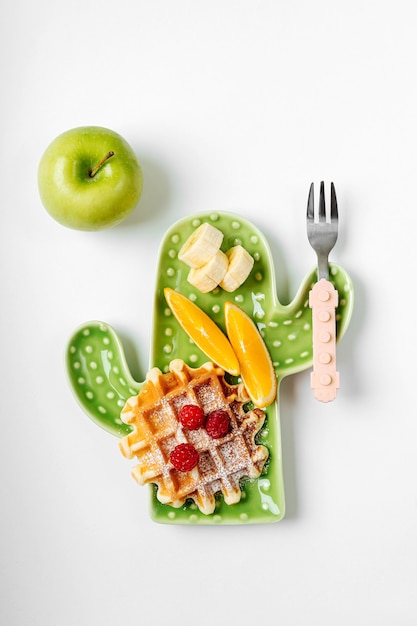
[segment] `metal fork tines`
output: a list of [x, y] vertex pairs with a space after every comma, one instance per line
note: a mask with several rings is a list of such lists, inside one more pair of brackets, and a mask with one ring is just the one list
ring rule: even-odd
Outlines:
[[330, 219], [327, 219], [326, 210], [324, 181], [320, 185], [320, 193], [318, 215], [315, 217], [314, 204], [314, 183], [311, 184], [308, 200], [307, 209], [307, 231], [308, 239], [318, 258], [318, 278], [329, 278], [328, 257], [337, 240], [338, 232], [338, 213], [337, 202], [334, 184], [331, 182]]
[[330, 216], [326, 216], [326, 210], [324, 182], [321, 182], [318, 215], [315, 215], [314, 206], [314, 183], [311, 184], [308, 200], [307, 211], [307, 231], [309, 242], [317, 254], [318, 266], [318, 280], [313, 286], [309, 295], [309, 305], [312, 310], [313, 360], [313, 370], [311, 374], [311, 386], [314, 390], [315, 397], [322, 402], [328, 402], [336, 398], [336, 391], [339, 386], [339, 374], [336, 370], [336, 309], [338, 305], [338, 293], [334, 286], [329, 280], [329, 272], [328, 257], [336, 242], [338, 233], [338, 213], [335, 189], [332, 182], [331, 187]]

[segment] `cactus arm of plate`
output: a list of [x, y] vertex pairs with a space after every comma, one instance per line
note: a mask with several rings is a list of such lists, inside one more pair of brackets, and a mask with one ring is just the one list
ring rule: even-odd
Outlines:
[[[279, 387], [284, 377], [310, 368], [313, 362], [312, 347], [312, 314], [309, 305], [309, 292], [317, 279], [316, 269], [309, 272], [302, 281], [293, 300], [288, 304], [282, 305], [277, 298], [274, 262], [266, 238], [254, 225], [236, 214], [224, 212], [208, 212], [195, 214], [178, 221], [167, 231], [161, 243], [157, 268], [150, 365], [166, 372], [174, 359], [182, 359], [195, 369], [207, 361], [207, 355], [183, 329], [168, 306], [166, 295], [167, 289], [179, 292], [198, 307], [226, 334], [225, 310], [230, 302], [239, 307], [255, 324], [269, 352], [276, 377], [277, 393], [273, 402], [264, 408], [266, 419], [263, 427], [257, 436], [257, 442], [268, 447], [269, 456], [261, 476], [242, 483], [242, 499], [234, 505], [227, 505], [220, 496], [215, 513], [206, 516], [193, 504], [177, 508], [158, 502], [155, 486], [150, 488], [150, 513], [153, 520], [161, 523], [182, 524], [222, 524], [267, 523], [279, 521], [285, 515], [285, 505], [279, 409]], [[88, 416], [107, 431], [119, 437], [126, 435], [131, 427], [121, 421], [120, 412], [128, 398], [138, 393], [144, 384], [133, 379], [128, 368], [121, 343], [115, 331], [107, 323], [95, 321], [84, 324], [75, 331], [69, 342], [67, 352], [67, 367], [70, 381], [75, 397]], [[184, 245], [202, 224], [211, 224], [224, 234], [220, 249], [226, 253], [237, 246], [242, 246], [253, 258], [253, 267], [242, 285], [229, 292], [218, 285], [204, 293], [189, 281], [190, 268], [178, 257]], [[350, 277], [341, 266], [330, 264], [331, 280], [339, 294], [339, 304], [336, 312], [337, 340], [341, 339], [349, 326], [353, 305], [353, 287]]]
[[131, 427], [123, 423], [120, 417], [120, 413], [129, 397], [138, 394], [144, 383], [135, 381], [131, 374], [126, 361], [123, 345], [115, 330], [108, 324], [101, 321], [93, 320], [80, 325], [74, 332], [69, 340], [66, 352], [66, 366], [70, 385], [77, 401], [86, 414], [99, 426], [119, 438], [131, 432]]

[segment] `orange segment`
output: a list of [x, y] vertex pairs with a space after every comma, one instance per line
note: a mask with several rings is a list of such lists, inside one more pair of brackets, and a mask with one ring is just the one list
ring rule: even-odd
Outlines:
[[225, 302], [225, 319], [227, 334], [240, 364], [242, 380], [254, 405], [261, 408], [268, 406], [275, 400], [277, 392], [277, 382], [275, 372], [271, 358], [261, 335], [257, 327], [250, 317], [237, 305], [231, 302]]
[[183, 329], [200, 349], [216, 364], [232, 375], [237, 376], [240, 372], [239, 362], [235, 353], [230, 343], [225, 335], [210, 317], [201, 309], [182, 294], [170, 288], [164, 288], [164, 294], [167, 302], [173, 314]]

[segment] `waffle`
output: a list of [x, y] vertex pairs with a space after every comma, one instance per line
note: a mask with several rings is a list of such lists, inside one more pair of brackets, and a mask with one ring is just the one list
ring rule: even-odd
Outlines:
[[[156, 367], [148, 372], [145, 383], [139, 394], [129, 399], [121, 413], [121, 419], [132, 426], [132, 432], [119, 441], [122, 455], [138, 462], [132, 469], [133, 478], [141, 485], [152, 483], [157, 486], [156, 496], [160, 502], [177, 508], [183, 506], [187, 500], [193, 500], [203, 514], [213, 514], [216, 504], [216, 494], [221, 492], [226, 503], [231, 505], [240, 501], [242, 494], [240, 486], [243, 478], [257, 478], [261, 473], [268, 456], [267, 447], [255, 444], [255, 437], [264, 423], [265, 413], [256, 408], [246, 413], [242, 407], [249, 399], [243, 385], [229, 385], [224, 378], [224, 370], [209, 362], [197, 369], [189, 368], [180, 358], [172, 361], [165, 375]], [[212, 439], [203, 427], [196, 430], [186, 430], [178, 419], [178, 413], [184, 404], [198, 404], [206, 415], [217, 409], [223, 409], [229, 414], [231, 426], [228, 434], [218, 439]], [[170, 461], [170, 452], [180, 443], [191, 443], [199, 453], [199, 464], [189, 472], [182, 472], [175, 469]]]

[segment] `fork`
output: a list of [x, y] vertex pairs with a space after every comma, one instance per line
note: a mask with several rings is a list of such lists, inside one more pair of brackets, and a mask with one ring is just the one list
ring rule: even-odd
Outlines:
[[318, 282], [314, 284], [309, 295], [309, 305], [312, 310], [313, 354], [313, 370], [311, 374], [311, 386], [314, 391], [315, 398], [323, 402], [335, 400], [336, 392], [340, 385], [339, 374], [336, 370], [336, 309], [338, 305], [338, 293], [329, 279], [329, 270], [328, 257], [337, 240], [338, 232], [338, 214], [336, 194], [334, 184], [331, 183], [330, 217], [326, 213], [324, 181], [320, 185], [320, 193], [318, 215], [315, 215], [314, 204], [314, 183], [311, 183], [307, 206], [307, 235], [310, 243], [317, 255], [318, 269]]

